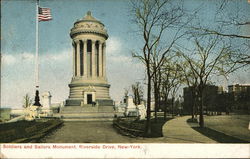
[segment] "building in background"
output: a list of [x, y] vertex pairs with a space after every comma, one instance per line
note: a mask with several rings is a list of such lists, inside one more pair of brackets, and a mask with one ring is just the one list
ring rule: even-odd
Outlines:
[[228, 88], [228, 95], [230, 100], [230, 104], [233, 110], [240, 113], [250, 113], [250, 84], [236, 84], [232, 85], [229, 85]]
[[[209, 114], [221, 114], [221, 112], [225, 112], [227, 113], [231, 112], [245, 114], [249, 114], [250, 112], [250, 84], [236, 84], [234, 85], [229, 85], [228, 88], [228, 92], [224, 91], [223, 87], [219, 86], [211, 85], [207, 85], [203, 93], [203, 105], [204, 111], [208, 113]], [[199, 99], [195, 98], [195, 92], [193, 87], [185, 87], [183, 90], [184, 103], [183, 105], [184, 113], [187, 114], [192, 114], [192, 108], [194, 112], [196, 115], [198, 111], [198, 107]]]
[[[203, 93], [203, 105], [204, 111], [209, 112], [209, 111], [216, 112], [226, 111], [226, 104], [224, 104], [224, 103], [226, 99], [224, 94], [225, 94], [223, 87], [219, 86], [211, 85], [207, 85], [204, 90]], [[192, 112], [193, 110], [195, 114], [196, 113], [198, 112], [198, 107], [199, 99], [197, 98], [195, 98], [195, 94], [194, 87], [185, 87], [183, 90], [183, 99], [184, 97], [183, 112], [185, 114], [192, 114]]]

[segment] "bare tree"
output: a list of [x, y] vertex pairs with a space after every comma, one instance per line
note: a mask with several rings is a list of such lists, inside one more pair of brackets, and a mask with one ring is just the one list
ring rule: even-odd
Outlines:
[[183, 80], [182, 75], [181, 77], [179, 65], [174, 65], [173, 79], [172, 77], [171, 82], [171, 87], [170, 91], [171, 97], [172, 115], [172, 118], [174, 118], [174, 106], [175, 98], [177, 94], [177, 92], [180, 86], [183, 82], [182, 82]]
[[[196, 36], [212, 36], [210, 35], [218, 36], [225, 40], [227, 40], [234, 44], [234, 46], [241, 50], [236, 53], [238, 54], [232, 54], [230, 59], [234, 63], [241, 65], [239, 67], [245, 66], [250, 64], [250, 38], [249, 31], [243, 31], [250, 27], [249, 14], [248, 9], [249, 11], [249, 4], [247, 4], [247, 1], [236, 1], [224, 0], [220, 0], [216, 2], [215, 8], [210, 10], [214, 10], [212, 25], [203, 24], [204, 20], [203, 19], [199, 21], [194, 24], [188, 26], [190, 30], [189, 30], [192, 34], [196, 34]], [[208, 7], [204, 5], [202, 8]], [[247, 5], [243, 5], [244, 2]]]
[[181, 62], [178, 64], [180, 69], [180, 73], [182, 76], [184, 82], [188, 87], [188, 88], [191, 92], [193, 98], [193, 102], [191, 108], [192, 121], [194, 121], [194, 116], [198, 114], [196, 114], [197, 112], [197, 97], [198, 99], [197, 94], [198, 82], [198, 78], [197, 74], [195, 74], [192, 70], [188, 69], [190, 68], [189, 65], [188, 61], [183, 61], [185, 62]]
[[[154, 95], [155, 107], [154, 109], [155, 113], [154, 111], [155, 117], [155, 121], [157, 121], [157, 112], [159, 108], [160, 100], [160, 89], [162, 77], [161, 79], [161, 72], [159, 68], [157, 71], [156, 69], [156, 71], [153, 77], [152, 76], [153, 88]], [[156, 67], [152, 68], [155, 69], [155, 68]]]
[[135, 104], [136, 105], [142, 104], [141, 103], [141, 102], [143, 99], [143, 88], [140, 84], [140, 82], [137, 82], [131, 86], [133, 94], [133, 100]]
[[26, 108], [30, 106], [31, 104], [32, 106], [32, 98], [30, 97], [28, 93], [23, 97], [23, 108]]
[[162, 96], [164, 100], [164, 120], [166, 120], [167, 116], [167, 107], [168, 99], [171, 88], [171, 80], [170, 82], [171, 76], [170, 78], [172, 69], [171, 64], [170, 66], [168, 62], [167, 64], [164, 65], [164, 70], [163, 68], [164, 73], [163, 74], [162, 89]]
[[[163, 36], [167, 29], [172, 27], [178, 23], [183, 14], [181, 7], [177, 5], [173, 5], [170, 0], [137, 0], [135, 1], [131, 1], [132, 7], [133, 22], [137, 25], [139, 29], [139, 33], [143, 40], [142, 51], [133, 53], [133, 56], [139, 58], [145, 65], [147, 80], [147, 120], [145, 130], [146, 128], [146, 134], [149, 135], [151, 134], [151, 126], [150, 122], [151, 116], [151, 84], [152, 78], [156, 72], [152, 70], [152, 59], [153, 49], [158, 45], [165, 49], [157, 51], [158, 57], [159, 57], [159, 61], [157, 65], [155, 70], [158, 70], [162, 65], [165, 57], [169, 52], [175, 42], [178, 38], [177, 33], [170, 41], [170, 43], [163, 43]], [[171, 37], [168, 38], [171, 39]]]
[[221, 40], [222, 39], [218, 36], [211, 36], [208, 38], [195, 38], [194, 41], [194, 45], [195, 43], [194, 49], [190, 52], [187, 51], [185, 52], [178, 50], [178, 53], [180, 53], [184, 60], [188, 65], [185, 69], [188, 69], [192, 75], [191, 77], [195, 77], [196, 82], [197, 86], [195, 89], [196, 92], [198, 97], [199, 107], [199, 121], [200, 127], [204, 127], [203, 108], [203, 92], [206, 87], [206, 86], [211, 79], [213, 75], [217, 74], [218, 75], [229, 73], [234, 70], [232, 63], [228, 62], [230, 55], [234, 53], [230, 45]]
[[124, 96], [127, 97], [129, 93], [129, 89], [128, 88], [124, 88]]
[[[154, 96], [155, 107], [154, 110], [155, 118], [155, 122], [157, 122], [157, 112], [159, 108], [160, 104], [160, 99], [162, 80], [162, 66], [158, 68], [157, 67], [159, 64], [159, 58], [156, 46], [153, 53], [152, 58], [152, 64], [151, 68], [153, 73], [154, 71], [154, 75], [152, 77], [153, 88]], [[166, 60], [163, 61], [163, 66], [165, 62], [166, 64]]]
[[[168, 62], [165, 63], [163, 68], [162, 85], [162, 94], [165, 102], [164, 109], [164, 118], [165, 120], [167, 115], [168, 99], [169, 95], [171, 95], [172, 99], [173, 100], [175, 99], [173, 97], [175, 96], [178, 89], [178, 88], [182, 82], [181, 80], [182, 80], [180, 72], [179, 67], [176, 62], [178, 61], [173, 61], [171, 57], [169, 60], [168, 58]], [[172, 100], [172, 104], [173, 102]]]

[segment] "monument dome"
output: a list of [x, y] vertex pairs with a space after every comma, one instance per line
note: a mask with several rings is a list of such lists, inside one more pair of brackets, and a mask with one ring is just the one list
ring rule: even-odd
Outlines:
[[83, 18], [76, 21], [73, 27], [70, 32], [70, 37], [72, 38], [73, 54], [73, 75], [70, 85], [69, 83], [70, 91], [69, 97], [66, 101], [66, 106], [82, 106], [95, 103], [100, 106], [114, 105], [110, 97], [109, 92], [110, 85], [108, 84], [106, 74], [106, 41], [108, 37], [107, 31], [103, 23], [92, 16], [90, 10]]
[[71, 31], [70, 35], [72, 39], [73, 38], [78, 35], [80, 34], [89, 33], [96, 34], [101, 36], [105, 38], [106, 40], [108, 37], [107, 30], [105, 28], [104, 24], [100, 21], [96, 19], [92, 16], [90, 11], [88, 11], [86, 16], [83, 16], [85, 17], [81, 19], [76, 21], [74, 24], [74, 26], [71, 30]]

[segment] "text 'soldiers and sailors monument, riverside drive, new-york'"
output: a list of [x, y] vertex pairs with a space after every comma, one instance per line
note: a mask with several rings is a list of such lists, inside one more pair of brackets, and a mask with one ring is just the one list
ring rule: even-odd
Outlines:
[[107, 81], [106, 70], [106, 44], [105, 42], [108, 38], [107, 30], [105, 28], [104, 24], [92, 16], [90, 11], [88, 11], [86, 16], [82, 19], [76, 21], [70, 33], [72, 39], [73, 53], [73, 75], [71, 83], [69, 85], [70, 90], [69, 97], [66, 101], [66, 106], [79, 106], [86, 107], [90, 104], [92, 105], [96, 105], [99, 107], [113, 106], [113, 100], [110, 98], [109, 91], [110, 86]]

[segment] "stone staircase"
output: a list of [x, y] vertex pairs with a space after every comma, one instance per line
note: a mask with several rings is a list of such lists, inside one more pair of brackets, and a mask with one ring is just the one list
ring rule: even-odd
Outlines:
[[66, 106], [62, 108], [61, 107], [60, 113], [56, 114], [53, 115], [56, 117], [58, 117], [66, 121], [102, 121], [113, 120], [115, 113], [113, 107], [114, 106], [93, 106], [89, 104], [88, 105], [80, 106]]
[[[96, 102], [96, 104], [97, 102], [99, 106], [113, 106], [114, 104], [113, 100], [109, 99], [97, 99]], [[80, 106], [82, 101], [84, 100], [80, 99], [67, 99], [65, 104], [67, 105], [65, 106]], [[87, 105], [89, 104], [84, 104]]]
[[95, 101], [99, 104], [97, 105], [104, 106], [108, 106], [106, 105], [110, 106], [113, 105], [113, 100], [102, 100], [99, 99]]
[[88, 105], [80, 106], [66, 106], [61, 109], [60, 113], [77, 113], [92, 112], [98, 112], [98, 108], [97, 106], [93, 106], [89, 104]]

